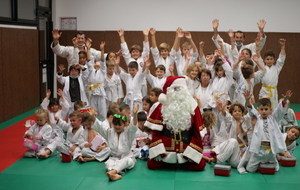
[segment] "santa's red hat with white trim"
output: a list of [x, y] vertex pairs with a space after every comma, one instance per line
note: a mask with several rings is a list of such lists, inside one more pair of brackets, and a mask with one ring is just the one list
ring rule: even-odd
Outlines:
[[181, 87], [187, 88], [187, 85], [185, 77], [177, 76], [168, 76], [166, 79], [166, 80], [163, 87], [162, 88], [162, 93], [160, 94], [158, 99], [161, 104], [162, 102], [162, 104], [166, 102], [167, 97], [166, 96], [168, 88]]

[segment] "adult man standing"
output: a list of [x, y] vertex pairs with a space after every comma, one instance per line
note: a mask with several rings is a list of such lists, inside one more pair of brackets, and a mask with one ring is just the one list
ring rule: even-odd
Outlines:
[[196, 102], [190, 94], [187, 88], [186, 82], [184, 77], [168, 76], [163, 87], [163, 92], [159, 98], [160, 103], [149, 117], [144, 125], [152, 129], [152, 139], [149, 150], [148, 169], [162, 169], [166, 163], [173, 164], [184, 164], [186, 168], [190, 170], [201, 171], [205, 168], [206, 163], [202, 157], [202, 153], [203, 147], [200, 132], [203, 128], [203, 123], [200, 111]]
[[[89, 43], [91, 43], [91, 39], [86, 39], [85, 34], [82, 32], [77, 32], [76, 37], [72, 38], [73, 46], [61, 46], [59, 43], [59, 39], [62, 34], [58, 29], [54, 29], [52, 32], [53, 41], [51, 45], [51, 47], [54, 53], [59, 56], [67, 59], [68, 64], [68, 68], [72, 65], [79, 63], [79, 57], [78, 53], [81, 51], [86, 51], [86, 47], [85, 46], [86, 40], [89, 40]], [[99, 51], [91, 47], [90, 51], [95, 60], [100, 59], [101, 51]]]

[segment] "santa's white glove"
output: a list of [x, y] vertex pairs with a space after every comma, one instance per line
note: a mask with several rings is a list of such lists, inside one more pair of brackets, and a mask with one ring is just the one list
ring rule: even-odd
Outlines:
[[153, 159], [156, 161], [158, 162], [163, 160], [162, 159], [161, 156], [158, 156]]

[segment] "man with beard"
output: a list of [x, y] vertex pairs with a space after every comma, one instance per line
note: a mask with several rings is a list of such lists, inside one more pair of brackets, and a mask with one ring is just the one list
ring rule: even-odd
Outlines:
[[204, 159], [202, 159], [202, 153], [203, 147], [200, 132], [203, 128], [203, 123], [200, 111], [196, 102], [190, 94], [187, 88], [186, 82], [184, 77], [168, 76], [163, 87], [163, 92], [159, 97], [159, 104], [149, 117], [145, 124], [148, 127], [153, 130], [152, 133], [152, 139], [149, 151], [148, 168], [154, 170], [163, 168], [167, 164], [184, 164], [186, 168], [190, 170], [201, 171], [204, 169], [206, 164]]

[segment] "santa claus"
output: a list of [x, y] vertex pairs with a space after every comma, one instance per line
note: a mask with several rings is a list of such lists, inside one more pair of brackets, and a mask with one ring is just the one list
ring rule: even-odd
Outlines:
[[185, 77], [168, 76], [163, 87], [163, 92], [159, 97], [159, 104], [149, 117], [144, 125], [152, 129], [152, 139], [149, 150], [148, 169], [161, 169], [166, 163], [171, 164], [184, 164], [187, 169], [191, 170], [200, 171], [204, 169], [206, 164], [204, 159], [202, 159], [202, 152], [203, 148], [200, 133], [203, 124], [201, 114], [196, 102], [190, 94], [187, 88]]

